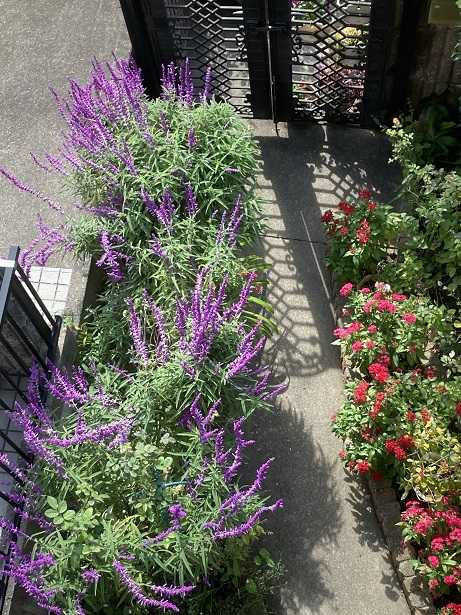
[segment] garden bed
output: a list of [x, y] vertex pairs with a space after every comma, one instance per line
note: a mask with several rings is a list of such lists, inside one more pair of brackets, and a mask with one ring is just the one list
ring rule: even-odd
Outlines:
[[[330, 240], [328, 260], [331, 269], [341, 284], [338, 295], [342, 298], [341, 321], [335, 332], [345, 366], [346, 400], [333, 423], [333, 431], [344, 440], [344, 449], [339, 453], [349, 471], [369, 479], [374, 502], [406, 595], [414, 612], [434, 612], [434, 607], [426, 602], [424, 587], [427, 583], [440, 613], [456, 613], [460, 610], [461, 562], [461, 521], [460, 500], [461, 476], [460, 451], [461, 381], [459, 375], [459, 340], [456, 310], [458, 290], [455, 270], [451, 278], [445, 260], [425, 262], [421, 255], [421, 245], [427, 245], [429, 255], [437, 244], [456, 232], [456, 227], [440, 229], [437, 235], [428, 224], [421, 225], [422, 201], [428, 195], [426, 186], [417, 211], [398, 215], [389, 207], [376, 203], [367, 189], [361, 191], [357, 200], [339, 203], [339, 213], [326, 212], [323, 217]], [[455, 175], [448, 172], [438, 183], [432, 194], [432, 212], [457, 206], [457, 193], [448, 190], [460, 183]], [[425, 242], [414, 238], [419, 228]], [[431, 283], [442, 280], [435, 293]], [[410, 563], [421, 578], [414, 577]], [[418, 278], [413, 267], [417, 262]], [[394, 498], [398, 492], [401, 504]]]
[[[78, 364], [65, 370], [50, 364], [48, 373], [33, 368], [26, 401], [11, 413], [36, 461], [30, 468], [12, 467], [24, 486], [15, 493], [18, 514], [29, 523], [20, 548], [10, 519], [1, 520], [11, 539], [7, 573], [42, 608], [65, 615], [162, 612], [201, 613], [269, 613], [268, 598], [281, 569], [256, 540], [264, 534], [264, 517], [284, 506], [282, 500], [270, 500], [262, 490], [273, 459], [261, 464], [249, 485], [240, 478], [250, 440], [252, 414], [270, 411], [271, 401], [286, 387], [272, 384], [270, 368], [257, 363], [267, 336], [274, 329], [263, 297], [266, 265], [251, 250], [260, 230], [259, 207], [254, 195], [256, 149], [248, 128], [228, 105], [215, 102], [210, 95], [211, 72], [207, 72], [202, 93], [194, 92], [188, 65], [165, 67], [162, 99], [147, 101], [139, 72], [133, 62], [115, 58], [111, 65], [94, 64], [89, 83], [81, 85], [71, 81], [67, 99], [54, 94], [68, 131], [59, 157], [33, 158], [44, 171], [60, 173], [77, 199], [79, 215], [55, 228], [38, 219], [39, 238], [20, 255], [23, 268], [44, 264], [54, 252], [65, 249], [79, 258], [88, 257], [106, 275], [103, 289], [78, 326]], [[8, 170], [1, 173], [21, 190], [34, 194], [58, 212], [61, 206], [23, 183]], [[64, 410], [57, 422], [42, 401], [46, 390]]]

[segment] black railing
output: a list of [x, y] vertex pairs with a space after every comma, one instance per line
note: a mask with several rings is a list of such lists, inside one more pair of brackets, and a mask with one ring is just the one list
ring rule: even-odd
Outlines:
[[[49, 361], [54, 362], [58, 338], [61, 325], [61, 318], [52, 316], [18, 263], [19, 247], [11, 247], [7, 259], [0, 259], [0, 515], [16, 527], [20, 526], [21, 516], [18, 510], [20, 506], [11, 496], [20, 481], [8, 465], [25, 467], [33, 461], [32, 456], [25, 450], [22, 431], [11, 421], [10, 414], [17, 402], [25, 401], [27, 384], [31, 368], [35, 364], [47, 371]], [[8, 579], [3, 571], [11, 550], [11, 545], [16, 539], [16, 533], [2, 529], [0, 543], [0, 612], [3, 612], [8, 583]]]

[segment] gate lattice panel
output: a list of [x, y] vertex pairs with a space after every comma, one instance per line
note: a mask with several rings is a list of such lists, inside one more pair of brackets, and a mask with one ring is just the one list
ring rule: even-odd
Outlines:
[[[203, 76], [208, 66], [212, 66], [213, 76], [213, 92], [217, 98], [228, 101], [243, 115], [251, 116], [251, 108], [249, 102], [250, 88], [244, 34], [243, 13], [241, 2], [229, 0], [228, 2], [210, 2], [206, 0], [165, 0], [164, 5], [164, 19], [169, 32], [173, 59], [178, 60], [188, 57], [191, 63], [192, 75], [198, 88], [203, 85]], [[151, 0], [142, 0], [142, 6], [150, 27], [150, 31], [157, 30], [156, 18], [152, 11], [153, 4]]]
[[293, 114], [299, 119], [332, 120], [357, 123], [360, 119], [365, 84], [371, 1], [325, 0], [305, 0], [296, 3], [292, 11]]

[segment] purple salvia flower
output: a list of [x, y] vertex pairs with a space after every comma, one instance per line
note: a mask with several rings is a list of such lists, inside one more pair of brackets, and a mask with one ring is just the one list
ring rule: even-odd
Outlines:
[[196, 214], [198, 210], [198, 205], [196, 197], [190, 182], [185, 185], [186, 209], [189, 216], [192, 216]]
[[159, 115], [160, 125], [162, 130], [167, 137], [169, 134], [170, 129], [170, 125], [163, 111], [160, 111]]
[[251, 389], [250, 393], [255, 396], [259, 396], [264, 392], [266, 388], [271, 375], [271, 371], [266, 371], [259, 380], [255, 386]]
[[261, 399], [266, 401], [271, 400], [278, 396], [286, 391], [288, 387], [288, 383], [282, 383], [268, 390], [266, 393], [261, 396]]
[[55, 170], [60, 174], [66, 176], [70, 175], [69, 174], [65, 168], [60, 160], [56, 158], [49, 154], [46, 154], [46, 158], [54, 170]]
[[146, 190], [142, 187], [140, 192], [142, 201], [143, 201], [146, 207], [146, 208], [150, 215], [155, 216], [157, 215], [158, 204], [150, 197]]
[[135, 309], [132, 299], [128, 299], [127, 301], [129, 308], [129, 327], [136, 352], [144, 364], [147, 364], [149, 357], [149, 353], [145, 342], [140, 319]]
[[202, 96], [202, 102], [204, 103], [210, 98], [211, 92], [212, 71], [211, 66], [208, 66], [205, 74], [204, 83], [204, 88]]
[[[49, 368], [51, 372], [51, 380], [47, 381], [47, 387], [51, 394], [57, 399], [59, 399], [69, 404], [76, 403], [86, 403], [89, 399], [88, 386], [82, 389], [64, 369], [60, 369], [51, 363], [49, 363]], [[81, 378], [77, 371], [77, 377]]]
[[226, 229], [226, 225], [227, 213], [225, 210], [222, 215], [220, 224], [216, 238], [216, 243], [219, 245], [223, 240], [225, 235]]
[[81, 601], [80, 596], [78, 596], [75, 601], [75, 607], [76, 615], [86, 615], [86, 614], [81, 604]]
[[170, 610], [175, 612], [179, 612], [178, 607], [173, 603], [163, 599], [159, 600], [152, 598], [147, 598], [140, 587], [129, 575], [125, 567], [118, 560], [114, 560], [113, 565], [121, 580], [135, 601], [135, 602], [144, 607], [154, 607], [161, 608], [164, 610]]
[[116, 235], [110, 236], [107, 231], [103, 231], [100, 236], [100, 245], [103, 251], [102, 255], [96, 263], [97, 266], [105, 269], [110, 279], [115, 282], [119, 282], [123, 279], [124, 275], [122, 268], [122, 264], [127, 264], [130, 259], [125, 255], [123, 253], [117, 252], [117, 248], [121, 247], [122, 237]]
[[224, 172], [230, 174], [235, 174], [240, 173], [240, 170], [236, 168], [230, 167], [228, 167], [224, 169]]
[[279, 508], [283, 508], [283, 500], [279, 500], [271, 506], [263, 506], [246, 520], [245, 522], [238, 526], [226, 530], [222, 530], [214, 532], [213, 536], [216, 540], [220, 540], [228, 538], [239, 537], [249, 532], [258, 522], [263, 514], [267, 512], [273, 512]]
[[239, 195], [236, 200], [231, 215], [227, 229], [228, 242], [230, 247], [235, 247], [237, 235], [243, 216], [241, 204], [241, 195]]
[[261, 338], [254, 347], [249, 346], [242, 350], [240, 354], [233, 362], [229, 364], [227, 374], [229, 379], [243, 372], [248, 365], [261, 353], [266, 342], [266, 338]]
[[245, 284], [242, 288], [238, 301], [224, 313], [224, 318], [228, 320], [232, 318], [238, 317], [246, 305], [254, 283], [257, 278], [257, 273], [253, 271], [247, 275], [247, 279]]
[[78, 430], [71, 438], [61, 438], [57, 436], [49, 436], [45, 438], [44, 443], [62, 448], [67, 448], [78, 445], [91, 442], [97, 444], [109, 438], [114, 438], [108, 445], [108, 448], [113, 448], [118, 445], [122, 445], [126, 443], [127, 438], [133, 426], [134, 422], [134, 418], [124, 418], [92, 429]]
[[248, 447], [254, 444], [254, 440], [245, 440], [244, 433], [242, 427], [245, 417], [242, 417], [234, 422], [233, 429], [236, 442], [234, 453], [232, 453], [233, 457], [232, 463], [224, 472], [224, 478], [226, 482], [228, 482], [235, 477], [236, 474], [241, 465], [243, 450]]
[[50, 173], [53, 171], [48, 167], [44, 165], [44, 164], [40, 162], [36, 155], [32, 152], [30, 152], [30, 155], [33, 161], [36, 165], [38, 167], [48, 173]]
[[194, 128], [190, 128], [188, 132], [188, 137], [187, 139], [188, 147], [190, 150], [194, 149], [197, 145], [197, 140]]
[[247, 500], [262, 489], [262, 485], [275, 458], [271, 458], [261, 465], [257, 471], [256, 479], [248, 489], [242, 492], [238, 491], [231, 496], [221, 505], [220, 512], [224, 514], [227, 510], [234, 511], [243, 506]]
[[31, 368], [30, 376], [27, 387], [27, 400], [29, 409], [36, 417], [41, 424], [47, 427], [51, 427], [51, 419], [42, 401], [42, 397], [40, 391], [41, 384], [44, 379], [41, 371], [37, 364], [34, 362]]
[[81, 575], [83, 580], [87, 583], [90, 584], [97, 583], [101, 577], [101, 574], [93, 568], [90, 568], [84, 571], [83, 571]]
[[23, 182], [3, 168], [0, 168], [0, 173], [7, 179], [17, 188], [21, 191], [28, 193], [32, 195], [46, 203], [50, 208], [56, 211], [61, 214], [64, 214], [64, 211], [59, 204], [56, 203], [44, 195], [23, 183]]
[[150, 587], [151, 591], [158, 594], [170, 597], [179, 596], [183, 596], [189, 593], [195, 589], [195, 586], [191, 585], [192, 586], [183, 586], [179, 587], [175, 586], [169, 586], [165, 585], [161, 586], [154, 586], [156, 585]]
[[182, 519], [186, 517], [187, 513], [184, 510], [180, 504], [176, 504], [169, 507], [169, 511], [172, 521], [173, 525], [177, 530], [180, 527]]
[[224, 465], [227, 461], [231, 451], [224, 451], [224, 430], [219, 430], [215, 437], [215, 460], [218, 465]]
[[192, 367], [186, 362], [182, 361], [180, 364], [183, 370], [190, 379], [194, 380], [196, 376], [196, 370]]
[[182, 519], [188, 515], [184, 510], [180, 504], [176, 504], [169, 507], [169, 512], [171, 520], [171, 526], [156, 536], [152, 538], [148, 539], [144, 541], [144, 546], [148, 546], [162, 542], [166, 538], [174, 532], [181, 530], [181, 525]]
[[166, 252], [162, 246], [158, 238], [155, 234], [152, 234], [151, 238], [149, 242], [149, 246], [152, 252], [158, 257], [163, 259], [167, 257], [167, 253]]
[[187, 57], [180, 68], [179, 77], [179, 82], [178, 93], [181, 100], [187, 105], [192, 105], [194, 98], [194, 89], [190, 67], [190, 61]]
[[157, 359], [159, 363], [166, 363], [169, 358], [169, 341], [167, 336], [163, 314], [154, 301], [149, 295], [145, 289], [143, 295], [143, 297], [155, 319], [160, 341], [157, 347]]

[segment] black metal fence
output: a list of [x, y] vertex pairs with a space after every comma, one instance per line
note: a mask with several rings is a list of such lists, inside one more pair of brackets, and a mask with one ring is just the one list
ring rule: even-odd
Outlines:
[[[8, 465], [24, 467], [32, 462], [32, 456], [24, 449], [22, 431], [11, 421], [9, 413], [17, 402], [25, 401], [27, 385], [31, 367], [35, 364], [47, 371], [49, 362], [54, 360], [61, 323], [60, 317], [53, 317], [49, 312], [20, 266], [18, 262], [19, 247], [11, 247], [6, 259], [0, 259], [0, 515], [18, 528], [22, 517], [17, 511], [21, 507], [11, 496], [20, 481]], [[8, 581], [3, 571], [10, 552], [12, 541], [16, 541], [16, 535], [2, 528], [0, 543], [0, 612], [4, 606]]]

